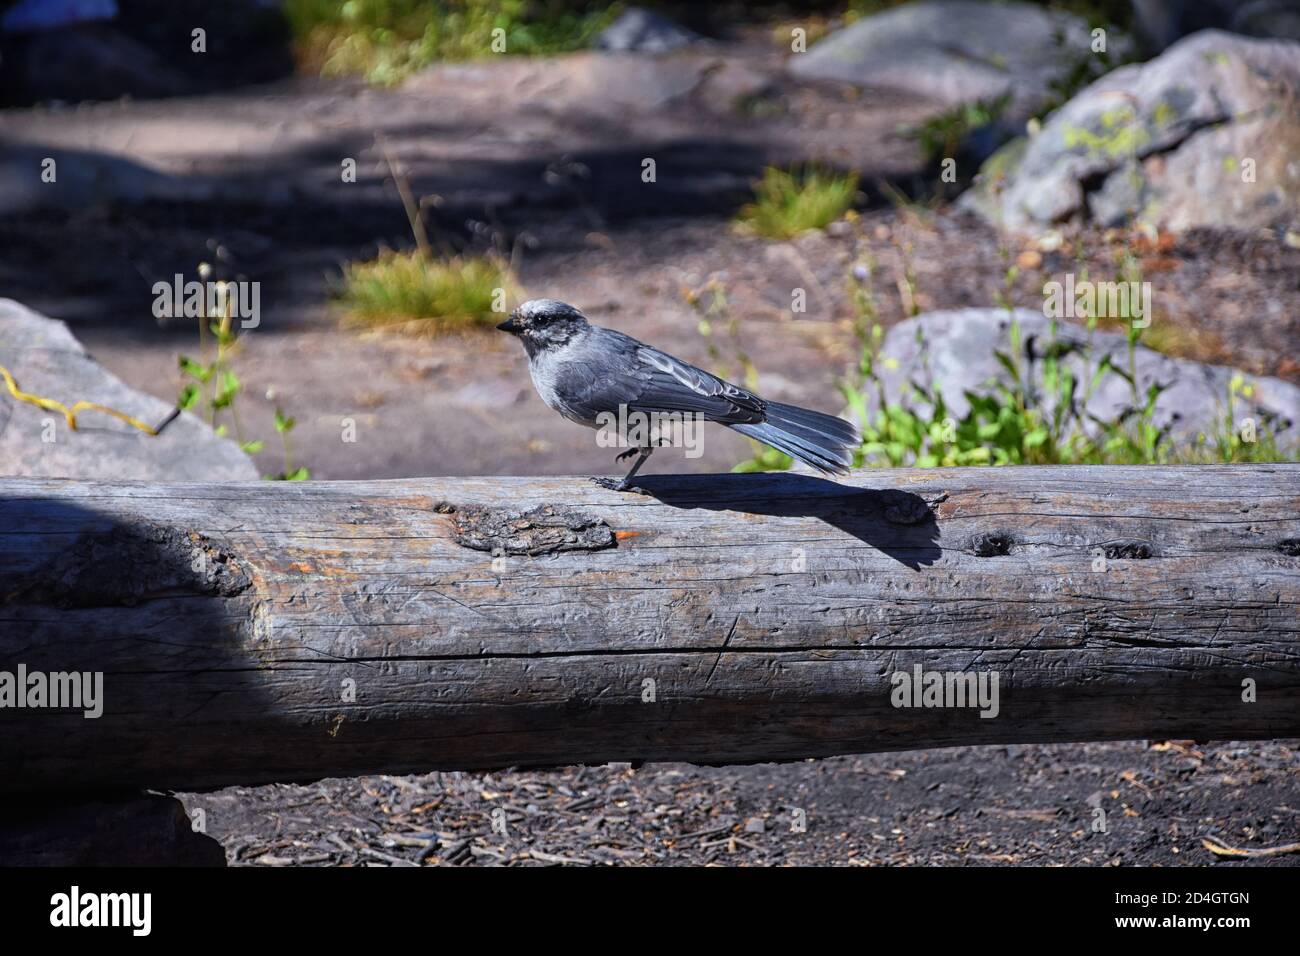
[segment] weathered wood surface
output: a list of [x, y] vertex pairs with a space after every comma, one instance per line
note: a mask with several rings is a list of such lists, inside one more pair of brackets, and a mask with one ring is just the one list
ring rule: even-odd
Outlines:
[[[611, 493], [580, 479], [432, 479], [378, 482], [159, 484], [0, 479], [0, 671], [103, 671], [103, 713], [0, 708], [0, 791], [134, 787], [191, 789], [338, 775], [630, 760], [744, 762], [963, 744], [1177, 737], [1244, 739], [1300, 734], [1300, 465], [1276, 466], [907, 470], [868, 472], [837, 482], [797, 475], [644, 478], [648, 496]], [[890, 675], [913, 669], [999, 673], [999, 715], [989, 720], [972, 708], [895, 708]], [[552, 507], [521, 523], [500, 514]], [[1258, 699], [1242, 701], [1248, 678]]]

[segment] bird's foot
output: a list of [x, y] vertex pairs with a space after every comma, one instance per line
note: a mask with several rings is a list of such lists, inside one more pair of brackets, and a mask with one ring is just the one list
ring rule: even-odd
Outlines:
[[649, 494], [645, 489], [632, 484], [625, 479], [617, 479], [606, 477], [591, 477], [589, 480], [598, 486], [608, 490], [620, 492], [625, 492], [644, 495]]
[[640, 451], [640, 449], [635, 447], [618, 454], [615, 459], [616, 462], [622, 462], [637, 455]]

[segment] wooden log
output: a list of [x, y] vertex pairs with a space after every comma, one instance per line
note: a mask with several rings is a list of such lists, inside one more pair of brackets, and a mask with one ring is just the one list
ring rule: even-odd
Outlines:
[[[1300, 465], [1184, 467], [1056, 467], [872, 471], [837, 482], [798, 474], [643, 478], [644, 495], [611, 493], [577, 478], [493, 478], [358, 482], [162, 484], [0, 478], [0, 672], [33, 674], [102, 672], [101, 716], [68, 709], [0, 707], [0, 792], [110, 788], [199, 789], [340, 775], [632, 760], [747, 762], [950, 745], [1179, 737], [1243, 739], [1300, 735]], [[899, 706], [900, 677], [917, 669], [998, 677], [997, 716], [970, 706]]]
[[174, 797], [155, 794], [137, 794], [81, 798], [68, 803], [48, 799], [48, 795], [19, 797], [0, 803], [0, 866], [186, 866], [225, 867], [225, 851], [215, 839], [195, 831], [182, 803]]

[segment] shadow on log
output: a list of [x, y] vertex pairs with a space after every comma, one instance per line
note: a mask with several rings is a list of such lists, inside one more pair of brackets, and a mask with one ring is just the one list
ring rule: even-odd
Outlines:
[[42, 799], [15, 800], [4, 804], [0, 817], [0, 866], [225, 866], [225, 852], [219, 843], [207, 835], [195, 832], [181, 802], [171, 796], [141, 795], [132, 797], [110, 798], [65, 804]]
[[[795, 474], [641, 478], [644, 494], [616, 494], [574, 478], [432, 479], [372, 482], [159, 484], [0, 479], [0, 703], [8, 673], [11, 696], [0, 710], [0, 792], [200, 789], [334, 776], [656, 759], [726, 764], [956, 745], [1179, 737], [1229, 739], [1300, 736], [1300, 466], [1056, 467], [876, 471], [835, 482]], [[33, 679], [45, 686], [43, 707], [33, 697]]]

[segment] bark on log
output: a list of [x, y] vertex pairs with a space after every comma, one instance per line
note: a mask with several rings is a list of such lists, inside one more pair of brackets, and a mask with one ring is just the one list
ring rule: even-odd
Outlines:
[[[874, 471], [837, 482], [796, 474], [642, 478], [645, 495], [609, 493], [582, 479], [491, 478], [361, 482], [164, 484], [0, 479], [0, 672], [103, 671], [103, 716], [53, 709], [0, 708], [0, 792], [113, 788], [198, 789], [344, 775], [632, 760], [746, 762], [966, 744], [1179, 737], [1239, 739], [1300, 735], [1300, 465], [1172, 467], [1059, 467]], [[920, 665], [925, 671], [999, 674], [999, 714], [988, 719], [973, 708], [894, 707], [892, 676]]]

